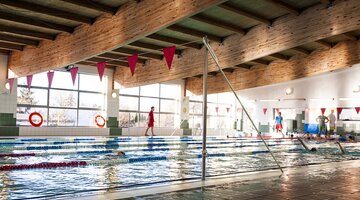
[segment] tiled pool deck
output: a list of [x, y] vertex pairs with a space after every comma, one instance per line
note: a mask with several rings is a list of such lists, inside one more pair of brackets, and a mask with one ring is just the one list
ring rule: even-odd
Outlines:
[[121, 199], [142, 200], [195, 199], [250, 199], [264, 199], [269, 200], [282, 199], [317, 200], [336, 199], [353, 200], [360, 199], [360, 160], [355, 160], [351, 161], [336, 162], [318, 165], [314, 165], [284, 169], [285, 173], [279, 177], [280, 173], [278, 170], [272, 170], [254, 173], [243, 174], [234, 176], [217, 178], [209, 178], [206, 182], [196, 181], [159, 186], [160, 187], [148, 187], [135, 190], [130, 190], [115, 192], [109, 192], [101, 195], [82, 197], [78, 199]]

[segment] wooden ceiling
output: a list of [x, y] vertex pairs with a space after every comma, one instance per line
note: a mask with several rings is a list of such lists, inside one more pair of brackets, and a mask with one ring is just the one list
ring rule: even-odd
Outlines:
[[43, 0], [0, 0], [0, 53], [7, 54], [11, 51], [22, 51], [26, 45], [37, 47], [41, 41], [48, 40], [55, 40], [56, 36], [61, 33], [65, 33], [72, 34], [75, 28], [83, 24], [92, 24], [96, 19], [98, 17], [104, 14], [114, 15], [118, 8], [128, 1], [126, 0]]
[[[278, 18], [289, 14], [300, 15], [309, 8], [319, 4], [326, 6], [331, 9], [333, 1], [328, 0], [230, 0], [180, 21], [175, 24], [165, 27], [154, 33], [108, 52], [98, 52], [97, 56], [77, 61], [77, 63], [95, 66], [97, 62], [106, 61], [110, 67], [127, 67], [126, 56], [137, 53], [139, 57], [138, 63], [146, 66], [147, 60], [163, 60], [161, 48], [177, 44], [176, 54], [180, 57], [185, 49], [202, 49], [201, 38], [206, 35], [211, 41], [222, 43], [225, 39], [234, 34], [245, 35], [259, 25], [266, 25], [270, 30]], [[128, 2], [124, 0], [40, 0], [36, 1], [28, 0], [0, 0], [0, 53], [9, 53], [9, 51], [22, 51], [25, 45], [36, 46], [43, 40], [54, 40], [59, 33], [66, 33], [71, 34], [75, 28], [84, 24], [91, 24], [101, 15], [113, 15], [120, 6]], [[235, 69], [247, 70], [256, 65], [267, 65], [276, 60], [287, 60], [293, 56], [300, 55], [307, 55], [319, 49], [329, 48], [341, 41], [348, 40], [357, 40], [360, 35], [360, 31], [353, 31], [298, 46], [257, 59], [229, 67], [226, 71], [232, 73]], [[217, 72], [211, 72], [210, 75], [216, 76]], [[198, 73], [195, 77], [202, 77]]]

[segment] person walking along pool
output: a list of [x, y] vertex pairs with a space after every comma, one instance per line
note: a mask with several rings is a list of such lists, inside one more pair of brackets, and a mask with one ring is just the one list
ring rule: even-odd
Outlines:
[[330, 135], [334, 134], [335, 126], [335, 124], [336, 118], [334, 114], [334, 110], [331, 110], [331, 112], [328, 116], [329, 124], [329, 133]]
[[145, 133], [145, 136], [149, 136], [147, 133], [150, 128], [151, 130], [152, 136], [156, 136], [155, 135], [153, 131], [154, 123], [154, 115], [153, 110], [154, 112], [154, 106], [152, 106], [148, 116], [148, 126]]
[[279, 132], [281, 133], [283, 138], [285, 137], [282, 131], [283, 127], [283, 117], [281, 116], [281, 112], [278, 112], [278, 116], [276, 116], [275, 120], [275, 124], [276, 132], [279, 133]]
[[325, 137], [327, 137], [327, 130], [326, 123], [330, 120], [325, 116], [324, 116], [323, 112], [321, 115], [320, 114], [316, 120], [318, 122], [319, 126], [319, 130], [318, 134], [320, 138], [321, 136], [321, 134], [325, 134]]

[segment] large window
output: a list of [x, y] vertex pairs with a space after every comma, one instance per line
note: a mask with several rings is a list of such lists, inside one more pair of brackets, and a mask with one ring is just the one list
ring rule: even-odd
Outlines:
[[179, 110], [180, 88], [180, 84], [154, 84], [138, 87], [120, 89], [119, 104], [120, 111], [119, 112], [119, 119], [121, 127], [146, 127], [148, 120], [148, 113], [153, 105], [155, 108], [154, 114], [155, 122], [155, 126], [166, 127], [174, 127], [179, 124]]
[[17, 112], [17, 125], [29, 125], [28, 118], [29, 114], [35, 111], [41, 113], [44, 119], [43, 126], [94, 126], [94, 116], [101, 113], [105, 118], [105, 108], [107, 85], [107, 77], [104, 76], [102, 82], [100, 82], [98, 75], [82, 74], [83, 73], [78, 74], [74, 86], [69, 72], [56, 71], [53, 78], [52, 87], [48, 88], [47, 74], [45, 73], [34, 75], [30, 93], [27, 87], [26, 78], [19, 78], [18, 82], [17, 101], [18, 105]]

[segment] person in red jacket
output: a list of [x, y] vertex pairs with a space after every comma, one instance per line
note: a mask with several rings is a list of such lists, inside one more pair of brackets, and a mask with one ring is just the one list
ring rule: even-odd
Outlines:
[[152, 135], [152, 136], [156, 136], [155, 135], [153, 131], [154, 123], [154, 115], [153, 110], [154, 112], [154, 106], [152, 106], [148, 116], [148, 128], [146, 129], [145, 136], [149, 136], [147, 133], [150, 127]]

